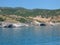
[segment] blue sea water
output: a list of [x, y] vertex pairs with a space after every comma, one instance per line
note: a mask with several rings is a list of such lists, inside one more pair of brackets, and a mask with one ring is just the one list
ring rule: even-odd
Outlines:
[[60, 45], [60, 25], [57, 25], [53, 26], [31, 26], [27, 27], [13, 28], [0, 28], [0, 45]]

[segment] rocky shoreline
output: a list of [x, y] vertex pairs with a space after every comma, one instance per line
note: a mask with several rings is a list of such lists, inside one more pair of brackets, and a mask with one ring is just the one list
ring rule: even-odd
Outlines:
[[0, 27], [3, 28], [17, 28], [23, 26], [28, 26], [28, 24], [20, 23], [16, 23], [4, 22], [0, 22]]
[[0, 22], [0, 28], [17, 28], [25, 26], [29, 27], [27, 26], [33, 26], [31, 25], [36, 26], [46, 26], [50, 25], [48, 26], [60, 25], [60, 23], [51, 23], [53, 22], [47, 23], [37, 23], [33, 24], [33, 23], [30, 24], [26, 23], [28, 24], [22, 23], [16, 23], [4, 22]]

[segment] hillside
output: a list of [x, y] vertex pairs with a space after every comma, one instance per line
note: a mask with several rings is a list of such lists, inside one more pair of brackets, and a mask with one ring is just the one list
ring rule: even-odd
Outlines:
[[[46, 22], [47, 21], [47, 22], [53, 21], [53, 22], [60, 22], [60, 9], [56, 9], [56, 10], [49, 10], [49, 9], [26, 9], [26, 8], [22, 8], [22, 7], [11, 8], [11, 7], [0, 7], [0, 21], [9, 21], [9, 20], [13, 22], [22, 22], [25, 23], [25, 22], [30, 22], [36, 19], [37, 20], [41, 22], [42, 21], [42, 22]], [[29, 17], [32, 17], [32, 18], [29, 18]], [[48, 18], [49, 20], [47, 20]], [[34, 19], [34, 18], [36, 18]]]
[[20, 7], [13, 8], [9, 7], [0, 7], [0, 15], [14, 15], [27, 16], [34, 16], [41, 15], [43, 17], [55, 16], [60, 15], [60, 9], [53, 10], [45, 9], [28, 9]]

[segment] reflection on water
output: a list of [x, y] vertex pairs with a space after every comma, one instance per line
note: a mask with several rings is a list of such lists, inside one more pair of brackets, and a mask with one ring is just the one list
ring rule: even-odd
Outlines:
[[0, 45], [60, 45], [60, 26], [56, 26], [58, 25], [54, 26], [45, 26], [41, 27], [35, 26], [24, 27], [18, 28], [0, 28]]

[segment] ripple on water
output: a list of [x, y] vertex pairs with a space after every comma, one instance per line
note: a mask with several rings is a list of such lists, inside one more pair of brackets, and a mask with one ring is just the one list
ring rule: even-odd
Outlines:
[[0, 28], [0, 45], [60, 45], [60, 26], [56, 25], [58, 26], [41, 26], [43, 27], [39, 26], [31, 26], [27, 27], [13, 28]]

